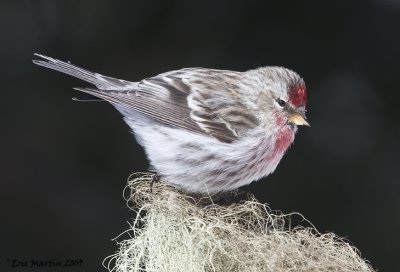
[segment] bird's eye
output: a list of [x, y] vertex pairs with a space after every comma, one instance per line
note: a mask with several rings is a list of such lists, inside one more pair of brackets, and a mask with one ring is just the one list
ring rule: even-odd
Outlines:
[[283, 107], [287, 104], [286, 103], [285, 101], [281, 99], [277, 99], [277, 102], [279, 106]]

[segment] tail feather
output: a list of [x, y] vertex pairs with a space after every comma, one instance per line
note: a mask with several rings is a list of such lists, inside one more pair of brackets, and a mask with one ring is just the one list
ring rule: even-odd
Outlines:
[[98, 89], [103, 90], [131, 90], [136, 89], [138, 83], [115, 78], [109, 77], [93, 72], [87, 70], [74, 65], [68, 62], [63, 62], [63, 61], [35, 53], [34, 55], [38, 57], [42, 58], [42, 60], [33, 60], [33, 63], [43, 67], [58, 71], [80, 79], [95, 85]]
[[106, 101], [102, 99], [94, 96], [80, 96], [78, 97], [73, 97], [72, 99], [73, 101], [82, 102], [104, 102]]

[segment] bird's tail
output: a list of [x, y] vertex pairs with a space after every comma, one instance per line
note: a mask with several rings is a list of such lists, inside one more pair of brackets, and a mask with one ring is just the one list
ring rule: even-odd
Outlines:
[[68, 62], [63, 62], [63, 61], [46, 56], [34, 53], [34, 55], [41, 58], [40, 60], [33, 60], [33, 63], [43, 67], [58, 71], [80, 79], [95, 85], [98, 89], [103, 90], [115, 90], [119, 91], [136, 89], [137, 83], [115, 78], [109, 77], [96, 73], [87, 70], [74, 65]]

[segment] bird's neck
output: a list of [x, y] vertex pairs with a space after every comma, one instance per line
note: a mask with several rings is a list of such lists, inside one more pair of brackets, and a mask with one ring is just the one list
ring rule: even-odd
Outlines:
[[285, 152], [290, 145], [294, 140], [296, 129], [286, 125], [285, 126], [281, 126], [283, 127], [277, 131], [276, 138], [274, 148], [272, 152], [271, 156], [275, 156], [280, 155], [280, 154]]

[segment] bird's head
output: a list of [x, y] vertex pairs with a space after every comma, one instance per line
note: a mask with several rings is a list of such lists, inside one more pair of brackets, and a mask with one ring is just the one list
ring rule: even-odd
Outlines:
[[305, 114], [306, 110], [307, 94], [306, 87], [303, 80], [301, 78], [299, 81], [293, 84], [288, 86], [287, 91], [287, 100], [282, 100], [278, 97], [277, 103], [281, 111], [285, 113], [287, 119], [287, 123], [291, 125], [304, 125], [309, 126], [309, 124], [306, 120]]
[[280, 67], [265, 67], [263, 68], [259, 68], [257, 72], [264, 79], [259, 82], [263, 82], [264, 86], [260, 86], [262, 91], [261, 91], [257, 101], [259, 107], [267, 110], [269, 114], [272, 113], [272, 115], [276, 120], [278, 126], [287, 125], [294, 128], [300, 125], [310, 126], [305, 117], [307, 98], [307, 93], [305, 84], [302, 78], [298, 74], [291, 70]]

